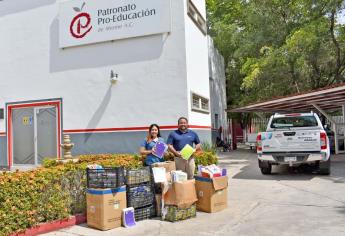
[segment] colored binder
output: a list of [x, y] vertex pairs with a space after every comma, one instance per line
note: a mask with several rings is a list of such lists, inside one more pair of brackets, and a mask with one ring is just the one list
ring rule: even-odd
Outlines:
[[168, 147], [165, 143], [161, 142], [157, 142], [155, 146], [155, 152], [151, 153], [154, 155], [160, 158], [163, 158], [164, 154], [166, 151]]
[[126, 228], [132, 227], [136, 225], [135, 216], [135, 212], [133, 207], [131, 207], [123, 209], [123, 223]]
[[192, 156], [195, 151], [195, 149], [193, 149], [193, 147], [188, 144], [186, 144], [183, 149], [182, 149], [180, 153], [181, 153], [183, 159], [187, 160]]

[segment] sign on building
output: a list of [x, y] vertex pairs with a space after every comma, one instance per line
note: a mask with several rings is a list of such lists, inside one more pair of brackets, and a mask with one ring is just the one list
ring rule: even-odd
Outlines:
[[61, 48], [114, 40], [142, 36], [171, 32], [171, 11], [170, 0], [80, 0], [73, 0], [61, 3], [59, 13], [59, 44]]

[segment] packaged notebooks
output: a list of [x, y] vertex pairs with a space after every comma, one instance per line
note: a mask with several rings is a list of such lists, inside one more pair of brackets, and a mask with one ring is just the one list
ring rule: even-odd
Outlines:
[[183, 209], [178, 208], [177, 206], [169, 205], [165, 206], [164, 209], [164, 220], [168, 221], [173, 222], [181, 220], [185, 220], [194, 217], [196, 217], [196, 204], [193, 204], [193, 205], [187, 208]]
[[179, 170], [177, 171], [172, 171], [171, 173], [172, 177], [172, 181], [175, 182], [182, 182], [187, 181], [187, 174], [184, 172]]
[[167, 180], [166, 171], [164, 167], [153, 167], [152, 170], [153, 175], [155, 183], [162, 183], [167, 182]]
[[132, 227], [136, 225], [135, 216], [135, 212], [133, 207], [131, 207], [123, 209], [122, 221], [124, 226], [127, 228]]
[[168, 146], [165, 143], [161, 142], [157, 142], [155, 146], [155, 150], [152, 154], [160, 158], [163, 158], [164, 154], [167, 150]]
[[195, 151], [195, 149], [193, 149], [193, 147], [188, 144], [186, 144], [183, 149], [182, 149], [180, 153], [181, 153], [183, 159], [188, 160], [192, 155]]

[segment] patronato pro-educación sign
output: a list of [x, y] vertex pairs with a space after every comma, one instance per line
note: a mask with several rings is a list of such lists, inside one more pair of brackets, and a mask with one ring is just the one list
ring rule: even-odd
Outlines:
[[171, 9], [170, 0], [123, 0], [119, 1], [107, 0], [88, 1], [78, 0], [61, 3], [59, 13], [59, 44], [61, 48], [114, 40], [155, 34], [171, 32]]

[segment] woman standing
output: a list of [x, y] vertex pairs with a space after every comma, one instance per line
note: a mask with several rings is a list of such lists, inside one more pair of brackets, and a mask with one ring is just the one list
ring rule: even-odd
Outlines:
[[159, 162], [163, 162], [165, 158], [161, 158], [153, 154], [155, 150], [154, 149], [155, 145], [159, 142], [163, 142], [164, 144], [164, 140], [165, 139], [161, 138], [159, 125], [155, 124], [151, 124], [149, 128], [148, 134], [145, 140], [141, 143], [139, 151], [141, 155], [146, 155], [145, 164], [146, 165], [148, 166], [154, 163]]

